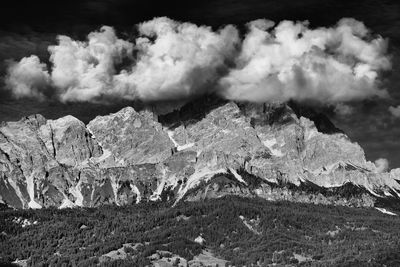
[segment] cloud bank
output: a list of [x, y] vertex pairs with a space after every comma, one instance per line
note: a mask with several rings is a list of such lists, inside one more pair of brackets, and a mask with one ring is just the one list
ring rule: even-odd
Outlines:
[[10, 62], [5, 80], [7, 87], [15, 97], [34, 97], [42, 99], [50, 95], [64, 102], [73, 101], [94, 101], [135, 100], [149, 101], [186, 99], [210, 92], [214, 92], [227, 99], [259, 102], [280, 101], [309, 101], [324, 104], [335, 104], [375, 97], [386, 97], [387, 91], [381, 88], [380, 73], [391, 68], [390, 59], [387, 53], [387, 41], [379, 36], [373, 36], [362, 22], [351, 19], [342, 19], [334, 27], [311, 29], [306, 22], [284, 21], [275, 26], [273, 22], [262, 19], [247, 23], [248, 31], [242, 38], [236, 27], [229, 25], [215, 31], [210, 27], [178, 22], [164, 17], [142, 23], [137, 26], [138, 34], [132, 42], [118, 38], [113, 28], [105, 26], [99, 30], [89, 34], [86, 41], [76, 41], [67, 36], [58, 36], [58, 44], [49, 47], [49, 69], [35, 56], [24, 58], [18, 62]]
[[221, 82], [225, 96], [231, 99], [237, 99], [253, 101], [262, 101], [266, 99], [281, 101], [286, 101], [292, 99], [303, 101], [309, 100], [326, 103], [332, 103], [363, 99], [372, 96], [384, 96], [386, 92], [378, 89], [378, 71], [391, 68], [389, 60], [385, 55], [387, 43], [379, 37], [368, 42], [364, 40], [368, 35], [368, 31], [362, 23], [351, 19], [342, 19], [335, 27], [331, 28], [308, 29], [306, 22], [300, 23], [294, 23], [290, 21], [283, 21], [273, 29], [273, 22], [263, 20], [253, 21], [248, 24], [249, 31], [243, 42], [241, 53], [237, 60], [237, 69], [232, 70], [227, 77], [222, 78]]

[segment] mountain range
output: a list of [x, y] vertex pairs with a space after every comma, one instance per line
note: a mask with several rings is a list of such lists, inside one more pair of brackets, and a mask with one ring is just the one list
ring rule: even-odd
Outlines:
[[113, 114], [96, 117], [87, 124], [72, 116], [67, 116], [54, 120], [48, 120], [40, 115], [32, 115], [15, 122], [3, 122], [0, 126], [0, 202], [10, 207], [26, 209], [53, 207], [94, 207], [106, 204], [124, 205], [150, 201], [170, 201], [175, 205], [179, 202], [218, 198], [229, 195], [254, 198], [258, 197], [269, 200], [286, 200], [295, 202], [360, 207], [373, 207], [390, 209], [400, 198], [400, 168], [385, 173], [373, 163], [366, 160], [363, 149], [340, 130], [324, 115], [293, 103], [240, 103], [222, 100], [214, 96], [207, 96], [192, 101], [176, 110], [161, 115], [154, 107], [140, 108], [127, 107]]

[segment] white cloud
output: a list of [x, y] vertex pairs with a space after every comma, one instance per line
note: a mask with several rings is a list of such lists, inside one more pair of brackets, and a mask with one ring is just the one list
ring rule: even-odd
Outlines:
[[82, 101], [97, 100], [105, 95], [112, 94], [114, 89], [113, 86], [113, 78], [115, 74], [115, 66], [122, 62], [123, 58], [131, 54], [133, 47], [132, 43], [117, 38], [114, 29], [110, 27], [104, 26], [97, 32], [89, 33], [87, 42], [74, 41], [69, 36], [58, 36], [59, 45], [49, 46], [50, 60], [53, 64], [53, 68], [51, 74], [53, 85], [60, 90], [59, 96], [62, 101]]
[[143, 100], [165, 100], [186, 98], [203, 93], [211, 88], [221, 75], [221, 71], [227, 71], [226, 61], [233, 58], [235, 53], [235, 45], [239, 42], [238, 31], [232, 26], [227, 26], [216, 32], [209, 27], [199, 26], [189, 23], [180, 23], [164, 17], [140, 24], [138, 28], [141, 36], [136, 41], [136, 48], [139, 54], [137, 62], [128, 70], [123, 72], [115, 77], [116, 90], [123, 98], [139, 98]]
[[374, 162], [376, 167], [376, 172], [379, 173], [386, 172], [388, 170], [389, 166], [389, 161], [387, 159], [383, 158], [380, 158], [378, 159]]
[[[186, 99], [212, 91], [216, 91], [222, 96], [228, 99], [262, 102], [295, 100], [316, 102], [330, 105], [368, 98], [374, 96], [385, 97], [388, 93], [380, 87], [379, 73], [391, 67], [387, 51], [387, 42], [380, 37], [371, 38], [369, 31], [362, 23], [352, 19], [342, 19], [335, 27], [310, 29], [307, 22], [299, 23], [284, 20], [275, 27], [273, 22], [262, 19], [248, 23], [248, 33], [241, 39], [236, 28], [230, 25], [216, 31], [209, 27], [179, 22], [164, 17], [151, 20], [138, 25], [138, 36], [133, 43], [118, 38], [112, 27], [103, 27], [98, 31], [90, 33], [86, 41], [76, 41], [67, 36], [59, 36], [57, 45], [49, 47], [51, 67], [48, 73], [44, 64], [40, 63], [37, 57], [24, 58], [19, 62], [10, 64], [7, 79], [7, 85], [16, 97], [28, 96], [41, 97], [51, 87], [55, 96], [64, 101], [112, 101], [112, 99], [139, 99], [145, 101]], [[30, 69], [27, 73], [21, 70], [31, 63]]]
[[400, 118], [400, 105], [396, 107], [392, 106], [391, 105], [388, 109], [391, 114], [395, 117], [398, 118]]
[[268, 101], [286, 101], [292, 99], [299, 101], [313, 101], [325, 103], [335, 103], [362, 99], [374, 96], [384, 97], [388, 92], [379, 89], [378, 72], [391, 68], [389, 59], [386, 55], [387, 43], [380, 37], [367, 41], [368, 31], [362, 23], [351, 19], [343, 19], [334, 28], [320, 28], [313, 30], [308, 28], [308, 23], [294, 23], [290, 21], [283, 21], [273, 29], [271, 22], [264, 20], [257, 20], [248, 24], [249, 31], [243, 42], [241, 53], [237, 60], [237, 67], [221, 80], [221, 85], [224, 89], [222, 94], [229, 99], [244, 100], [261, 102]]
[[46, 94], [49, 87], [50, 77], [45, 64], [41, 63], [38, 57], [34, 55], [24, 58], [18, 62], [10, 61], [8, 67], [7, 71], [7, 75], [5, 79], [6, 88], [10, 90], [15, 98], [28, 97], [34, 97], [40, 99], [44, 99]]

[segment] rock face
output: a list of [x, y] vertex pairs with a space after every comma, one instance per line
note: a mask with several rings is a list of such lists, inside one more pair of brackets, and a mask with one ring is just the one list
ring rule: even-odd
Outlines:
[[191, 201], [219, 197], [229, 194], [278, 200], [354, 206], [373, 206], [381, 199], [399, 199], [400, 185], [396, 179], [400, 179], [400, 170], [393, 170], [389, 173], [378, 173], [374, 164], [366, 161], [362, 148], [338, 130], [325, 118], [321, 117], [314, 121], [296, 114], [291, 107], [285, 104], [241, 104], [226, 102], [213, 98], [204, 98], [183, 107], [179, 110], [160, 117], [148, 111], [136, 111], [129, 106], [114, 114], [96, 118], [86, 125], [70, 115], [56, 120], [47, 120], [39, 115], [34, 115], [15, 122], [2, 123], [0, 127], [0, 202], [16, 208], [66, 207], [81, 206], [91, 207], [106, 204], [124, 205], [144, 201], [169, 200], [174, 201]]

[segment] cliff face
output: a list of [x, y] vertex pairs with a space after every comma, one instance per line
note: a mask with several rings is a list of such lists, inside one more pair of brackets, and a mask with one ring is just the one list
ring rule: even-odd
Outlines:
[[394, 170], [389, 173], [378, 173], [374, 164], [366, 161], [362, 148], [338, 130], [328, 121], [322, 122], [320, 117], [317, 125], [324, 125], [318, 129], [312, 120], [299, 116], [287, 105], [239, 104], [211, 99], [204, 99], [185, 106], [179, 110], [163, 116], [158, 116], [148, 111], [136, 111], [129, 106], [114, 114], [96, 118], [86, 125], [70, 115], [56, 120], [47, 120], [38, 114], [15, 122], [3, 123], [0, 127], [0, 201], [16, 208], [95, 206], [111, 203], [122, 205], [143, 201], [166, 200], [180, 201], [219, 197], [228, 194], [252, 197], [257, 196], [273, 200], [286, 199], [292, 201], [357, 206], [374, 206], [377, 200], [384, 198], [399, 199], [400, 186], [396, 179], [400, 179], [400, 171]]

